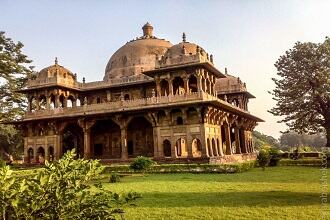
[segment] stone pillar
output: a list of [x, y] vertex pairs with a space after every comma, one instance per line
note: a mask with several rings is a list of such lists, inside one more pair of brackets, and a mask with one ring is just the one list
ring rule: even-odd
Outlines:
[[30, 97], [28, 100], [28, 111], [31, 112], [32, 110], [32, 105]]
[[201, 124], [200, 128], [201, 127], [200, 131], [201, 129], [201, 149], [202, 147], [201, 157], [204, 158], [208, 157], [207, 142], [206, 133], [205, 124]]
[[218, 145], [219, 152], [219, 156], [223, 156], [224, 154], [223, 149], [222, 138], [221, 133], [221, 129], [220, 127], [220, 131], [219, 138], [220, 136], [219, 141], [219, 147]]
[[241, 129], [240, 134], [240, 138], [242, 138], [243, 139], [241, 149], [242, 153], [247, 153], [246, 144], [247, 140], [246, 142], [246, 131], [244, 130], [242, 131]]
[[91, 148], [90, 133], [90, 129], [85, 129], [87, 128], [83, 129], [84, 135], [84, 158], [86, 159], [90, 159], [91, 157]]
[[156, 87], [157, 97], [160, 97], [161, 95], [161, 88], [160, 81], [158, 78], [156, 81]]
[[107, 102], [110, 102], [111, 100], [111, 94], [110, 90], [108, 90], [106, 91], [107, 95]]
[[235, 127], [234, 132], [235, 132], [235, 136], [236, 150], [236, 154], [241, 154], [240, 138], [239, 129], [240, 128]]
[[173, 158], [173, 159], [177, 158], [176, 143], [175, 137], [174, 139], [172, 136], [171, 141], [171, 158]]
[[121, 159], [124, 160], [128, 159], [127, 143], [127, 132], [126, 127], [122, 127], [121, 130]]
[[202, 79], [200, 75], [198, 75], [197, 80], [197, 91], [200, 92], [201, 92], [202, 88], [201, 87], [202, 83]]
[[29, 159], [28, 156], [28, 137], [25, 137], [23, 138], [24, 142], [24, 158], [23, 159], [24, 161], [22, 162], [27, 163], [29, 162], [28, 159]]
[[226, 154], [228, 155], [232, 155], [231, 142], [230, 132], [230, 128], [229, 125], [225, 125], [224, 129], [225, 127], [226, 142]]
[[64, 97], [63, 102], [63, 107], [67, 107], [67, 99], [68, 101], [67, 97]]
[[168, 81], [169, 87], [169, 94], [171, 95], [175, 94], [173, 92], [173, 82], [171, 81], [174, 81], [170, 78]]
[[62, 138], [63, 138], [61, 134], [60, 134], [58, 135], [57, 135], [56, 139], [56, 143], [54, 147], [54, 154], [55, 160], [59, 160], [61, 157], [63, 153]]
[[39, 161], [38, 155], [39, 156], [37, 152], [38, 149], [36, 145], [35, 145], [33, 149], [35, 149], [33, 151], [33, 155], [34, 163], [40, 162]]
[[40, 110], [40, 105], [39, 98], [36, 98], [36, 110]]
[[160, 150], [161, 145], [160, 144], [158, 131], [158, 127], [154, 126], [153, 127], [153, 134], [154, 150], [154, 158], [158, 158], [161, 157]]
[[46, 96], [46, 109], [49, 110], [50, 108], [50, 97]]
[[53, 107], [58, 108], [60, 106], [60, 102], [59, 97], [58, 95], [55, 95], [55, 101], [54, 105], [56, 105]]
[[189, 80], [186, 76], [184, 79], [184, 85], [185, 93], [187, 94], [191, 93], [189, 91]]

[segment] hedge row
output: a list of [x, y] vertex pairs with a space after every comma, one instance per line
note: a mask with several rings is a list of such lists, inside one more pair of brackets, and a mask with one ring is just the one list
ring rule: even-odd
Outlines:
[[[322, 155], [321, 154], [320, 152], [299, 152], [298, 154], [298, 158], [305, 158], [303, 157], [312, 158], [318, 158]], [[290, 158], [295, 154], [293, 153], [286, 152], [281, 155], [283, 159], [284, 158]]]
[[316, 166], [320, 167], [322, 164], [322, 163], [321, 159], [317, 158], [313, 159], [300, 159], [296, 160], [288, 159], [281, 159], [280, 161], [280, 165], [283, 166]]
[[[237, 173], [246, 171], [256, 166], [256, 161], [248, 161], [244, 162], [235, 164], [223, 164], [219, 165], [209, 164], [164, 164], [154, 165], [145, 172], [150, 173]], [[111, 165], [106, 167], [105, 172], [108, 173], [114, 172], [121, 173], [133, 173], [134, 171], [128, 167], [130, 165]]]

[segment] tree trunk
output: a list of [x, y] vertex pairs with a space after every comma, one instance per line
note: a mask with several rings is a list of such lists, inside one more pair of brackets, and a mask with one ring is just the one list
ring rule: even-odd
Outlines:
[[330, 125], [325, 128], [326, 132], [326, 141], [327, 139], [326, 147], [330, 148]]

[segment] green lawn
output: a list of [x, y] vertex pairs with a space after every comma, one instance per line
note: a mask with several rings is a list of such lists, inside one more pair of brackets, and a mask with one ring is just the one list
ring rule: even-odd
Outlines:
[[147, 174], [147, 176], [131, 176], [122, 178], [120, 183], [105, 183], [103, 186], [115, 192], [124, 192], [135, 191], [141, 193], [143, 198], [136, 202], [137, 206], [126, 208], [126, 215], [127, 219], [181, 219], [253, 219], [320, 219], [320, 181], [321, 173], [319, 168], [303, 167], [276, 167], [274, 168], [267, 168], [264, 172], [260, 169], [256, 168], [244, 173], [232, 174]]

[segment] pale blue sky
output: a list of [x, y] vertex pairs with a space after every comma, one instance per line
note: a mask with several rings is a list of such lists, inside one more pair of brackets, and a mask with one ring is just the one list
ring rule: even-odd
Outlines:
[[257, 130], [278, 137], [280, 130], [284, 130], [285, 126], [275, 122], [279, 119], [266, 112], [275, 104], [267, 92], [275, 87], [270, 78], [275, 76], [276, 70], [274, 66], [275, 61], [297, 41], [309, 41], [320, 42], [324, 40], [325, 36], [330, 36], [330, 1], [326, 0], [296, 1], [285, 0], [267, 1], [229, 1], [174, 0], [158, 1], [154, 0], [120, 1], [80, 1], [76, 0], [32, 1], [0, 0], [0, 29], [6, 32], [8, 37], [22, 41], [25, 45], [24, 52], [33, 60], [37, 70], [53, 64], [55, 55], [59, 58], [59, 63], [78, 74], [78, 79], [85, 77], [87, 81], [102, 80], [107, 62], [111, 55], [121, 46], [128, 41], [142, 34], [141, 26], [148, 21], [154, 26], [154, 33], [157, 37], [169, 40], [174, 44], [181, 41], [182, 32], [186, 32], [188, 41], [197, 43], [214, 56], [215, 64], [222, 72], [226, 66], [231, 74], [238, 76], [247, 83], [248, 90], [257, 97], [249, 105], [251, 112], [267, 121], [258, 125]]

